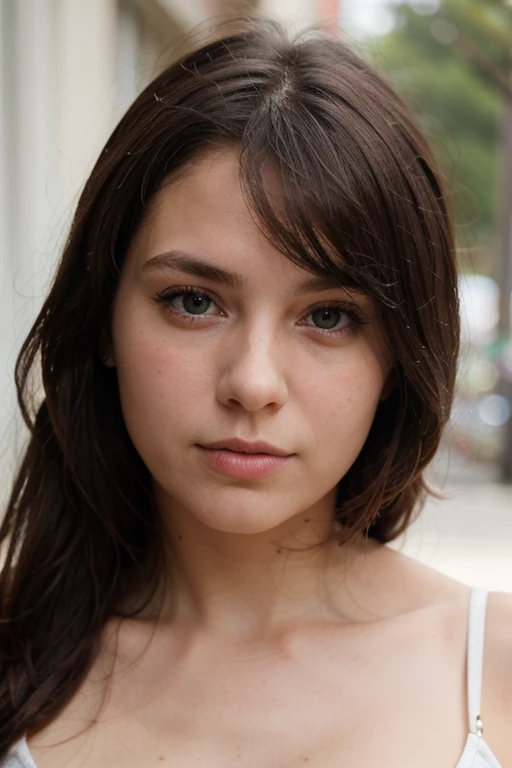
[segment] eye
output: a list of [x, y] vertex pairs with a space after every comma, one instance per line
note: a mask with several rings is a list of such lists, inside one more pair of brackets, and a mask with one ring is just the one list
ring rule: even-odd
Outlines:
[[342, 311], [339, 307], [327, 306], [313, 311], [308, 316], [312, 318], [314, 323], [322, 330], [334, 330], [341, 322], [341, 327], [343, 327], [350, 323], [350, 320], [345, 312]]
[[216, 306], [214, 301], [208, 294], [203, 291], [192, 289], [181, 289], [167, 290], [156, 295], [155, 302], [163, 303], [172, 311], [189, 318], [204, 316], [208, 316], [214, 313], [207, 311]]
[[202, 315], [206, 313], [212, 302], [210, 298], [205, 294], [189, 293], [174, 295], [173, 306], [190, 314], [197, 315]]
[[358, 307], [352, 304], [348, 306], [344, 303], [336, 302], [331, 304], [323, 305], [312, 310], [304, 317], [312, 320], [313, 327], [322, 332], [333, 335], [356, 331], [358, 327], [366, 324], [366, 321]]

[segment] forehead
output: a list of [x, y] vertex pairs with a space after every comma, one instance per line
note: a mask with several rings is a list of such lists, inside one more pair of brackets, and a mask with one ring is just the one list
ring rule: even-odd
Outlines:
[[[149, 205], [143, 222], [136, 235], [130, 251], [134, 251], [138, 261], [172, 250], [201, 254], [210, 258], [225, 261], [234, 259], [249, 266], [255, 262], [270, 260], [274, 268], [277, 260], [289, 273], [306, 271], [293, 264], [273, 246], [263, 232], [256, 216], [244, 198], [239, 175], [238, 150], [231, 147], [224, 147], [209, 150], [196, 159], [175, 177], [171, 177], [154, 196]], [[280, 187], [277, 174], [270, 169], [266, 175], [269, 197], [279, 205]]]
[[[155, 196], [150, 207], [149, 216], [155, 218], [169, 217], [171, 205], [185, 215], [189, 211], [189, 216], [196, 216], [200, 212], [205, 216], [218, 216], [246, 226], [254, 222], [255, 217], [244, 197], [240, 177], [239, 151], [237, 147], [225, 146], [204, 151], [174, 177], [170, 177]], [[278, 205], [281, 195], [278, 173], [270, 167], [265, 172], [266, 186], [273, 201]]]

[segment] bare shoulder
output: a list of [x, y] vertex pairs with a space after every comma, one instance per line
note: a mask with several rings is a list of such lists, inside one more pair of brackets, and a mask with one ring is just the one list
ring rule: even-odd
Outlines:
[[482, 710], [481, 714], [484, 725], [484, 737], [500, 762], [506, 765], [512, 764], [512, 739], [511, 735], [512, 713], [512, 593], [490, 592], [488, 599], [486, 622], [482, 690]]
[[27, 740], [38, 767], [43, 768], [47, 765], [58, 764], [59, 759], [70, 759], [80, 745], [87, 740], [91, 727], [98, 719], [108, 701], [110, 685], [115, 668], [121, 623], [118, 619], [108, 620], [103, 632], [99, 651], [88, 672], [69, 701], [60, 712], [49, 724], [32, 735]]

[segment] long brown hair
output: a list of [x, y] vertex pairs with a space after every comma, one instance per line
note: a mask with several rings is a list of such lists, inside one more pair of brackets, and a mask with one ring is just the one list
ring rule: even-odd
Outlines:
[[[164, 564], [158, 514], [152, 502], [149, 473], [128, 437], [120, 406], [115, 371], [103, 365], [97, 351], [108, 328], [111, 309], [127, 249], [156, 190], [209, 148], [229, 141], [240, 148], [240, 173], [246, 195], [267, 237], [293, 262], [317, 274], [340, 277], [375, 299], [395, 358], [396, 388], [379, 409], [365, 445], [355, 463], [339, 483], [336, 514], [348, 537], [360, 533], [387, 543], [403, 531], [425, 493], [423, 471], [434, 455], [451, 408], [458, 348], [459, 328], [454, 242], [443, 189], [427, 143], [395, 91], [343, 42], [311, 28], [290, 40], [276, 21], [245, 19], [181, 56], [140, 94], [111, 135], [84, 187], [51, 290], [20, 352], [15, 373], [20, 407], [30, 434], [0, 531], [7, 552], [0, 582], [0, 758], [16, 740], [43, 727], [64, 707], [85, 677], [97, 653], [102, 629], [109, 617], [127, 614], [122, 607], [134, 592], [152, 595]], [[277, 209], [267, 195], [264, 171], [277, 168], [282, 184], [284, 204]], [[42, 376], [43, 396], [32, 396], [34, 377]]]

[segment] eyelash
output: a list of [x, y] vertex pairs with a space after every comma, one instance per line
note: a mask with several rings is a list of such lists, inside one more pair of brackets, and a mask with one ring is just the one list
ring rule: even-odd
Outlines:
[[[348, 333], [354, 333], [363, 326], [368, 324], [363, 314], [356, 305], [347, 303], [342, 301], [329, 301], [318, 305], [308, 311], [303, 317], [307, 317], [314, 312], [325, 308], [332, 309], [337, 309], [348, 317], [350, 322], [344, 327], [340, 329], [324, 329], [313, 326], [309, 326], [322, 335], [335, 336], [339, 336]], [[153, 300], [157, 303], [164, 304], [167, 310], [180, 317], [180, 319], [190, 323], [202, 322], [202, 318], [208, 316], [204, 315], [188, 315], [177, 309], [171, 304], [172, 300], [179, 296], [184, 296], [192, 294], [206, 297], [216, 305], [215, 301], [208, 291], [191, 286], [183, 286], [159, 292]]]

